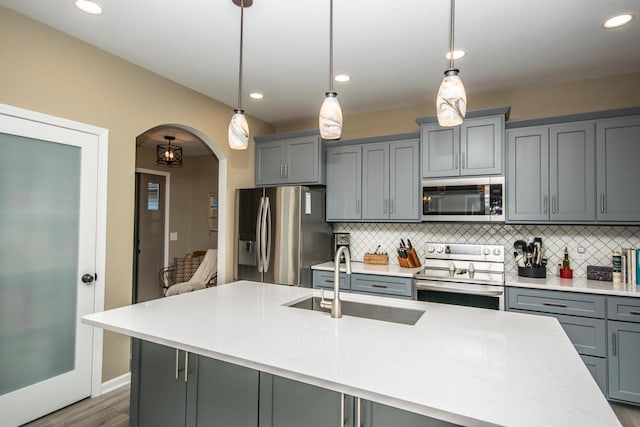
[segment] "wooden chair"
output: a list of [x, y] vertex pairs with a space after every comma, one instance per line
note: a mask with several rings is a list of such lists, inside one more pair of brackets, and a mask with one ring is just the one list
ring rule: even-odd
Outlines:
[[[177, 283], [185, 282], [191, 279], [191, 278], [198, 268], [206, 253], [206, 251], [194, 251], [181, 258], [174, 258], [174, 264], [160, 270], [158, 276], [160, 284], [163, 290], [163, 295], [166, 295], [167, 289]], [[217, 282], [217, 274], [212, 277], [206, 287], [216, 286]]]

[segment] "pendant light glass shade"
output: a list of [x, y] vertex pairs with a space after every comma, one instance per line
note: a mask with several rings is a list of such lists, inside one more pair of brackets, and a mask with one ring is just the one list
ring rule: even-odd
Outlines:
[[462, 81], [458, 74], [460, 72], [456, 69], [445, 71], [445, 76], [441, 84], [437, 94], [437, 119], [440, 126], [447, 127], [461, 125], [466, 114], [467, 99], [465, 89]]
[[320, 134], [323, 139], [333, 140], [341, 137], [343, 118], [342, 111], [335, 92], [327, 92], [326, 97], [321, 107], [319, 115], [319, 124]]
[[248, 148], [249, 132], [248, 123], [243, 110], [234, 110], [235, 114], [232, 116], [228, 130], [228, 141], [231, 149], [240, 150], [244, 150]]

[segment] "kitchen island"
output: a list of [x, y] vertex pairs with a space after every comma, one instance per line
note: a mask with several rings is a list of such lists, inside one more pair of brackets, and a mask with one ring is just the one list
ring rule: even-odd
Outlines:
[[83, 322], [140, 339], [277, 376], [459, 425], [474, 426], [620, 426], [616, 417], [556, 319], [512, 313], [351, 294], [344, 294], [343, 300], [422, 310], [426, 312], [413, 326], [347, 316], [334, 320], [326, 313], [287, 307], [319, 292], [309, 289], [242, 281], [198, 291], [85, 316]]

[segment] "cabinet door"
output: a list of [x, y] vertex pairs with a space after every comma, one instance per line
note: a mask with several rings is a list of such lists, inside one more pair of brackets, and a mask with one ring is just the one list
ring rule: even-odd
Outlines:
[[[349, 396], [344, 396], [340, 393], [311, 385], [264, 373], [260, 373], [260, 394], [259, 423], [260, 427], [277, 427], [292, 426], [317, 427], [338, 426], [353, 427], [353, 398]], [[343, 408], [344, 417], [340, 423], [341, 404], [345, 404]]]
[[584, 363], [604, 395], [607, 396], [607, 392], [606, 388], [607, 384], [607, 359], [605, 358], [584, 355], [580, 355]]
[[256, 144], [255, 177], [255, 182], [257, 186], [262, 185], [268, 185], [281, 184], [285, 182], [285, 172], [284, 168], [285, 154], [285, 143], [282, 141], [273, 141]]
[[286, 141], [286, 147], [284, 167], [284, 173], [287, 183], [305, 184], [306, 183], [320, 183], [321, 179], [320, 161], [321, 151], [320, 138], [317, 136], [308, 136], [292, 138]]
[[362, 219], [367, 220], [384, 220], [389, 218], [390, 203], [389, 196], [389, 143], [376, 143], [362, 145]]
[[635, 196], [631, 190], [637, 185], [640, 160], [640, 116], [633, 117], [598, 121], [596, 125], [597, 131], [596, 139], [597, 153], [597, 194], [598, 200], [597, 219], [604, 221], [619, 221], [636, 222], [640, 221], [640, 197]]
[[459, 143], [460, 127], [441, 128], [436, 122], [435, 124], [421, 125], [421, 145], [422, 167], [421, 174], [422, 178], [453, 176], [459, 176]]
[[638, 355], [640, 355], [640, 324], [615, 321], [608, 321], [609, 344], [608, 361], [609, 387], [609, 397], [615, 399], [636, 403], [640, 403], [640, 363], [638, 363]]
[[457, 425], [410, 412], [370, 401], [363, 400], [361, 404], [361, 426], [366, 427], [451, 427]]
[[595, 131], [594, 122], [550, 126], [550, 137], [549, 141], [550, 153], [549, 157], [550, 203], [550, 219], [560, 221], [595, 221]]
[[346, 146], [344, 147], [332, 147], [327, 149], [326, 210], [327, 221], [354, 220], [359, 220], [361, 217], [361, 170], [362, 166], [360, 146]]
[[502, 173], [502, 161], [504, 122], [504, 118], [500, 116], [496, 117], [487, 117], [465, 120], [460, 127], [460, 175], [498, 175]]
[[395, 220], [420, 221], [420, 183], [419, 160], [419, 141], [414, 139], [394, 142], [390, 143], [389, 160], [389, 196], [390, 198], [389, 219]]
[[202, 356], [193, 355], [193, 361], [196, 365], [196, 374], [188, 378], [187, 427], [225, 427], [229, 426], [240, 427], [258, 427], [259, 372], [251, 369]]
[[541, 127], [539, 128], [516, 129], [507, 131], [507, 150], [508, 158], [506, 183], [507, 187], [507, 220], [512, 221], [544, 221], [549, 219], [548, 178], [548, 159], [549, 155], [548, 128]]
[[186, 404], [186, 383], [184, 379], [184, 363], [185, 353], [172, 348], [137, 339], [132, 339], [132, 347], [130, 417], [130, 426], [135, 427], [177, 427], [185, 424]]

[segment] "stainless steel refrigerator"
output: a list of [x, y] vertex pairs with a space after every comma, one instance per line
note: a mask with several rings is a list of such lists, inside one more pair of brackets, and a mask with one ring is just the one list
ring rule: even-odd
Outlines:
[[328, 261], [332, 258], [331, 242], [332, 238], [332, 228], [325, 220], [325, 192], [323, 188], [310, 188], [301, 186], [249, 188], [236, 190], [237, 242], [235, 278], [239, 280], [248, 280], [307, 287], [312, 287], [312, 265]]

